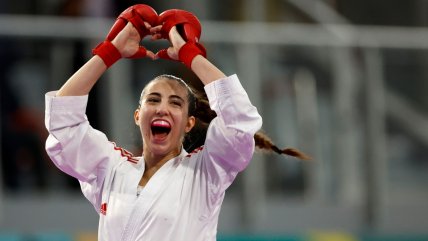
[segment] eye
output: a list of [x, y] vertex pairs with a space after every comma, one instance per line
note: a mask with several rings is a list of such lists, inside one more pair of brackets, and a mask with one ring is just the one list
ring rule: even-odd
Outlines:
[[155, 103], [160, 102], [160, 98], [154, 97], [150, 97], [146, 99], [146, 102], [151, 103]]
[[172, 104], [176, 106], [181, 107], [182, 105], [183, 104], [179, 101], [176, 101], [174, 100], [170, 102], [172, 103]]

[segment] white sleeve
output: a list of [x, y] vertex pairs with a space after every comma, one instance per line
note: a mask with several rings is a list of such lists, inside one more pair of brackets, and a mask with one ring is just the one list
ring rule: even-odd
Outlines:
[[257, 111], [256, 107], [251, 104], [247, 94], [238, 79], [237, 75], [233, 75], [213, 82], [205, 86], [205, 90], [211, 107], [217, 114], [217, 117], [212, 120], [208, 129], [203, 152], [203, 157], [211, 187], [213, 192], [219, 194], [227, 188], [232, 183], [238, 172], [242, 171], [249, 163], [253, 156], [255, 145], [254, 134], [262, 127], [262, 119]]
[[45, 146], [47, 153], [56, 166], [64, 172], [76, 178], [81, 182], [82, 190], [85, 196], [95, 205], [98, 201], [106, 174], [112, 164], [113, 159], [121, 157], [114, 151], [114, 144], [108, 141], [107, 137], [101, 132], [91, 127], [85, 114], [88, 96], [72, 96], [56, 97], [54, 92], [48, 92], [45, 97], [46, 106], [45, 115], [45, 124], [49, 134]]

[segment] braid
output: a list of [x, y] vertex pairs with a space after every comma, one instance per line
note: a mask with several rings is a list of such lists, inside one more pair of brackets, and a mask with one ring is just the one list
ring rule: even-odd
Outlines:
[[259, 131], [254, 136], [256, 148], [257, 147], [261, 149], [264, 149], [273, 151], [279, 154], [283, 154], [295, 157], [302, 160], [309, 160], [312, 158], [300, 151], [294, 148], [287, 148], [281, 149], [279, 148], [275, 145], [273, 143], [267, 135]]
[[[197, 124], [189, 134], [187, 140], [190, 145], [188, 149], [193, 149], [200, 146], [204, 144], [206, 133], [208, 126], [212, 119], [216, 118], [216, 113], [210, 108], [208, 100], [204, 96], [198, 95], [194, 92], [195, 96], [195, 108], [193, 113], [190, 113], [197, 118]], [[302, 160], [310, 160], [310, 157], [304, 153], [294, 148], [287, 148], [281, 149], [276, 146], [273, 143], [267, 135], [259, 131], [254, 136], [255, 141], [255, 145], [259, 148], [273, 151], [279, 154], [283, 154], [295, 157]]]

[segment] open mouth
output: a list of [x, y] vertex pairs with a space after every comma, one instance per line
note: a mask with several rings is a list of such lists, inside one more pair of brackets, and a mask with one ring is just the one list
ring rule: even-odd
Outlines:
[[171, 126], [170, 123], [164, 120], [154, 120], [151, 124], [151, 130], [152, 134], [155, 138], [156, 139], [163, 139], [168, 135], [171, 130]]

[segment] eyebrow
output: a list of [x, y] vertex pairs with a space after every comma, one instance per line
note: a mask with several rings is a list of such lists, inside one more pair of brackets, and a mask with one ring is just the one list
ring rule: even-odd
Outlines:
[[[186, 101], [181, 97], [177, 95], [171, 95], [170, 94], [169, 99], [178, 99], [184, 102]], [[151, 92], [153, 93], [149, 93], [148, 96], [151, 95], [157, 96], [159, 97], [163, 96], [159, 93], [157, 92]]]

